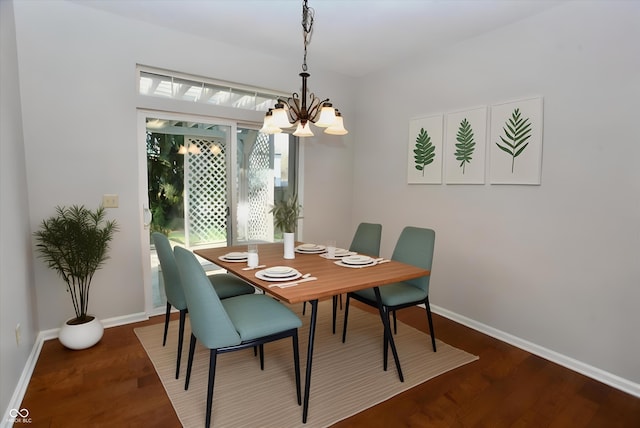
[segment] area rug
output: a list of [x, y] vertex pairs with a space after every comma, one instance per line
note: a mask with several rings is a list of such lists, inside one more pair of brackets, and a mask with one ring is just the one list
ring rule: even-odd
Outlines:
[[[478, 359], [479, 358], [436, 339], [437, 352], [432, 352], [430, 336], [398, 321], [398, 333], [395, 338], [405, 380], [400, 383], [390, 351], [388, 372], [382, 369], [382, 324], [378, 316], [351, 305], [346, 343], [342, 343], [340, 333], [332, 334], [331, 323], [332, 314], [331, 301], [319, 303], [312, 372], [309, 411], [307, 423], [302, 425], [302, 407], [296, 401], [292, 346], [290, 338], [265, 345], [265, 369], [261, 372], [258, 358], [251, 349], [218, 355], [213, 404], [212, 425], [216, 427], [325, 427], [362, 411], [432, 378]], [[196, 349], [189, 390], [185, 391], [184, 386], [190, 329], [187, 321], [180, 379], [175, 378], [178, 321], [171, 321], [166, 346], [162, 347], [163, 323], [134, 329], [136, 334], [152, 362], [183, 426], [188, 427], [204, 427], [209, 351], [199, 344]], [[309, 316], [301, 314], [302, 305], [293, 305], [292, 309], [302, 318], [304, 324], [299, 330], [302, 389], [304, 394], [304, 377], [306, 362]], [[339, 311], [338, 322], [341, 331], [343, 311]]]

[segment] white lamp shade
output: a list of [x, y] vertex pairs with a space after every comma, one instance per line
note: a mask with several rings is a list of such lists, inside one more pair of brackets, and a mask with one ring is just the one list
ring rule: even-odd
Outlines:
[[302, 123], [298, 123], [297, 129], [296, 130], [293, 134], [294, 136], [303, 137], [307, 137], [314, 136], [314, 135], [311, 130], [308, 121], [303, 127]]
[[334, 125], [336, 121], [335, 109], [328, 103], [327, 103], [322, 107], [318, 121], [317, 120], [315, 124], [316, 126], [325, 128]]
[[338, 115], [337, 117], [336, 115], [336, 120], [335, 124], [327, 128], [323, 131], [327, 134], [334, 135], [345, 135], [349, 132], [344, 128], [343, 120], [342, 116]]
[[273, 116], [271, 115], [265, 115], [263, 126], [259, 131], [260, 132], [266, 134], [272, 134], [281, 133], [282, 131], [281, 129], [273, 125]]
[[275, 127], [282, 128], [289, 128], [293, 126], [289, 121], [287, 113], [284, 108], [277, 108], [272, 111], [272, 122]]

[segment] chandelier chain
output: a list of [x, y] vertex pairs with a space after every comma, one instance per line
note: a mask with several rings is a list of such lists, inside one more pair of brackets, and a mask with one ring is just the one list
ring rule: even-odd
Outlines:
[[302, 67], [302, 69], [305, 73], [308, 69], [307, 64], [307, 48], [311, 40], [313, 26], [314, 16], [315, 12], [313, 8], [308, 7], [307, 0], [304, 1], [302, 16], [303, 39], [304, 47], [304, 57]]

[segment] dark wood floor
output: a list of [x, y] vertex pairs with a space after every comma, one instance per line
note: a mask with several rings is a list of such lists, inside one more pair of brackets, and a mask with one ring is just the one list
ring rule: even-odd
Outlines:
[[[479, 360], [438, 377], [339, 423], [334, 427], [569, 427], [640, 427], [640, 399], [632, 396], [439, 316], [434, 315], [436, 337], [452, 345], [479, 356]], [[133, 331], [136, 327], [164, 321], [160, 316], [148, 321], [107, 329], [101, 342], [93, 348], [82, 351], [68, 351], [55, 340], [47, 341], [44, 345], [21, 407], [29, 409], [32, 427], [179, 427], [180, 423], [153, 367]], [[423, 310], [417, 307], [400, 311], [397, 316], [402, 321], [422, 330], [428, 330]]]

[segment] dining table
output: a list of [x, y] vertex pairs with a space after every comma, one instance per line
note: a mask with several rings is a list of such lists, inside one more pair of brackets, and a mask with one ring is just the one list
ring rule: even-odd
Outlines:
[[[259, 243], [258, 248], [260, 269], [248, 269], [246, 259], [231, 259], [224, 257], [228, 254], [246, 253], [248, 245], [239, 245], [223, 247], [195, 249], [194, 253], [248, 282], [279, 300], [291, 304], [309, 302], [311, 306], [303, 406], [302, 422], [306, 423], [309, 410], [310, 390], [313, 356], [314, 339], [318, 312], [318, 301], [342, 294], [369, 288], [374, 289], [384, 330], [384, 334], [390, 345], [400, 381], [404, 381], [388, 317], [384, 313], [381, 301], [379, 287], [384, 285], [429, 275], [431, 271], [393, 260], [374, 258], [377, 263], [366, 266], [347, 266], [340, 262], [340, 258], [330, 259], [322, 249], [324, 247], [317, 244], [318, 252], [302, 252], [302, 242], [296, 242], [295, 259], [285, 259], [283, 243]], [[262, 269], [279, 266], [293, 268], [301, 274], [309, 274], [314, 280], [302, 279], [284, 282], [275, 282], [258, 278], [255, 274]]]

